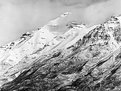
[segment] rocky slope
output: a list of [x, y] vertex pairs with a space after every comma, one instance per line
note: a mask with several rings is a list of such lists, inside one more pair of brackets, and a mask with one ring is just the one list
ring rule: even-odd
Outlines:
[[69, 13], [66, 13], [60, 17], [50, 22], [45, 26], [30, 34], [30, 33], [23, 34], [23, 35], [18, 41], [12, 42], [5, 46], [1, 46], [0, 51], [0, 79], [1, 91], [121, 91], [121, 37], [120, 39], [121, 32], [120, 27], [121, 29], [121, 16], [115, 17], [111, 17], [111, 19], [107, 21], [103, 24], [93, 26], [88, 28], [84, 25], [79, 25], [75, 23], [70, 23], [65, 27], [68, 31], [62, 34], [55, 33], [49, 31], [52, 29], [57, 29], [60, 20], [67, 17]]

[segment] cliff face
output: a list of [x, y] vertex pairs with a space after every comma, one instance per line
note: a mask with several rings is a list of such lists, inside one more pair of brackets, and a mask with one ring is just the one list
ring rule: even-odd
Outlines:
[[1, 55], [0, 64], [0, 79], [1, 91], [121, 91], [121, 47], [120, 49], [121, 43], [121, 37], [120, 39], [121, 32], [120, 27], [121, 29], [121, 16], [115, 17], [111, 17], [111, 19], [107, 21], [103, 24], [93, 26], [88, 28], [84, 25], [79, 25], [75, 23], [71, 23], [67, 25], [64, 29], [69, 30], [63, 34], [59, 34], [55, 32], [50, 32], [51, 29], [57, 29], [59, 25], [59, 21], [67, 16], [68, 16], [68, 12], [60, 17], [50, 22], [46, 25], [38, 30], [31, 33], [22, 34], [24, 35], [18, 40], [0, 48], [0, 57]]

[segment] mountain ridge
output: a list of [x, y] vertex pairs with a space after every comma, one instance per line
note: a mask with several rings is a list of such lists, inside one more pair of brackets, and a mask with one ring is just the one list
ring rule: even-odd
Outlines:
[[[121, 45], [120, 41], [121, 29], [120, 31], [121, 25], [121, 16], [114, 17], [113, 16], [107, 21], [102, 24], [96, 25], [88, 28], [84, 24], [80, 25], [75, 23], [72, 23], [65, 27], [69, 30], [64, 33], [59, 35], [58, 33], [48, 31], [50, 27], [56, 27], [59, 25], [58, 22], [61, 18], [65, 18], [70, 13], [65, 13], [58, 18], [50, 22], [39, 30], [32, 33], [32, 34], [28, 33], [23, 35], [19, 41], [17, 41], [10, 47], [11, 43], [7, 46], [1, 47], [1, 59], [0, 58], [1, 70], [0, 77], [1, 91], [103, 91], [120, 91], [121, 82], [120, 78], [121, 64], [120, 60], [121, 60], [121, 49], [120, 45]], [[4, 52], [2, 49], [5, 49]]]

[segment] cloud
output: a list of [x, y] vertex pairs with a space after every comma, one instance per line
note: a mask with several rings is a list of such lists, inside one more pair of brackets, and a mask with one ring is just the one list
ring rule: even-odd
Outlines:
[[[72, 20], [81, 22], [87, 24], [89, 26], [91, 26], [95, 24], [99, 24], [104, 22], [108, 19], [113, 15], [117, 15], [116, 16], [120, 14], [121, 14], [121, 0], [60, 0], [64, 2], [62, 3], [66, 3], [63, 5], [67, 6], [66, 5], [72, 8], [68, 11], [70, 11], [74, 14], [70, 15], [70, 21]], [[66, 1], [71, 1], [69, 2]], [[69, 20], [68, 21], [69, 23]]]
[[121, 0], [110, 0], [108, 1], [99, 3], [91, 5], [85, 8], [84, 15], [84, 17], [85, 21], [91, 25], [102, 23], [107, 19], [111, 17], [110, 16], [114, 15], [118, 15], [121, 14]]
[[24, 33], [28, 31], [32, 31], [34, 29], [35, 31], [35, 29], [44, 25], [49, 21], [57, 17], [61, 14], [67, 11], [71, 11], [73, 14], [67, 19], [66, 20], [68, 21], [63, 21], [64, 23], [65, 24], [70, 21], [77, 21], [91, 25], [101, 23], [106, 19], [112, 15], [117, 15], [121, 13], [121, 0], [80, 0], [0, 0], [0, 44], [4, 44], [17, 39]]
[[45, 24], [50, 20], [52, 15], [50, 14], [52, 14], [49, 8], [50, 7], [48, 1], [47, 3], [42, 1], [43, 0], [6, 0], [4, 1], [0, 0], [0, 6], [1, 4], [0, 9], [0, 44], [4, 44], [17, 39], [24, 33], [28, 31], [30, 31], [34, 30], [39, 27], [43, 26]]
[[53, 1], [60, 2], [62, 4], [66, 6], [71, 6], [78, 5], [87, 6], [91, 4], [102, 2], [106, 1], [108, 0], [50, 0]]

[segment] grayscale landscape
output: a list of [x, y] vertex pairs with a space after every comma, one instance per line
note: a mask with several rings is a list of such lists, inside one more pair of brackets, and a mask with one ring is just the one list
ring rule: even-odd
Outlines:
[[0, 62], [0, 91], [121, 91], [121, 28], [121, 0], [25, 0], [5, 0], [0, 2], [0, 20], [1, 18], [0, 25]]

